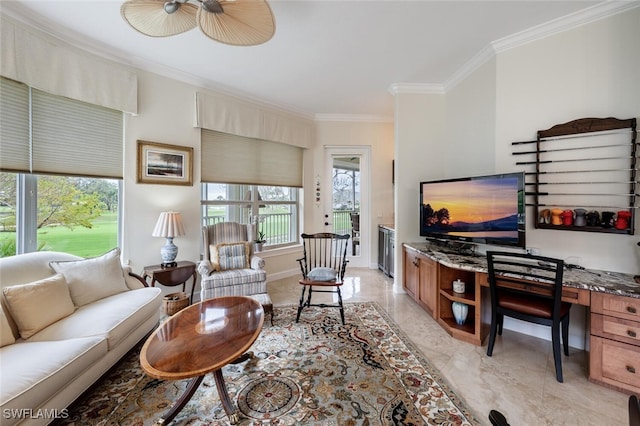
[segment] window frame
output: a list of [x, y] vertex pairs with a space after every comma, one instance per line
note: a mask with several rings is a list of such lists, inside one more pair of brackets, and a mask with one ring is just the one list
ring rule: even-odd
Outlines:
[[[26, 173], [15, 173], [16, 177], [16, 255], [38, 251], [37, 219], [38, 209], [38, 177], [41, 175]], [[118, 185], [117, 228], [116, 243], [118, 247], [122, 247], [123, 195], [123, 180], [119, 179], [109, 179], [117, 181]], [[93, 179], [108, 179], [108, 178], [87, 177]], [[58, 175], [60, 176], [77, 177], [70, 175]]]
[[[241, 184], [216, 182], [201, 182], [201, 223], [205, 226], [215, 223], [208, 219], [212, 217], [207, 215], [207, 209], [211, 206], [225, 207], [224, 221], [233, 221], [247, 224], [246, 216], [241, 213], [242, 208], [250, 208], [248, 216], [251, 224], [262, 224], [262, 217], [269, 216], [264, 213], [260, 214], [260, 209], [269, 206], [290, 206], [291, 210], [288, 241], [283, 243], [269, 243], [269, 239], [263, 246], [264, 251], [294, 246], [299, 244], [299, 231], [302, 212], [300, 206], [300, 188], [274, 185]], [[286, 188], [291, 192], [291, 200], [267, 200], [259, 199], [254, 194], [258, 193], [259, 188], [266, 186]], [[223, 200], [207, 200], [208, 185], [227, 185], [227, 198]], [[250, 192], [251, 200], [244, 199], [242, 195]], [[255, 230], [254, 240], [258, 235], [259, 225]], [[236, 199], [230, 199], [229, 194], [233, 194]]]

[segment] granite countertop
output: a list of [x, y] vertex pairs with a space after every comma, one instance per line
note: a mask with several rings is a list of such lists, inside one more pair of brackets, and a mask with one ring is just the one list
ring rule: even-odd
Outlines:
[[[606, 271], [571, 268], [565, 268], [564, 275], [564, 286], [631, 297], [640, 298], [640, 284], [635, 281], [633, 274]], [[475, 272], [481, 272], [488, 273], [486, 257], [481, 255], [460, 253], [441, 248], [427, 242], [404, 243], [403, 244], [448, 267]]]

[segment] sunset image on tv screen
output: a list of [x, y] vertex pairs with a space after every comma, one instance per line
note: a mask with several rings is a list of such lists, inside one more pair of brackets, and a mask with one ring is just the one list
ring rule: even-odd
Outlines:
[[518, 223], [518, 177], [508, 178], [503, 178], [440, 182], [436, 184], [425, 184], [422, 193], [422, 226], [428, 228], [442, 232], [461, 235], [469, 233], [480, 232], [487, 234], [495, 233], [495, 237], [507, 237], [517, 235]]

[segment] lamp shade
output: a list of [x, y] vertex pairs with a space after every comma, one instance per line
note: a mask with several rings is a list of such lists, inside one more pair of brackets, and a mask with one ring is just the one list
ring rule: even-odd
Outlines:
[[162, 212], [159, 217], [152, 234], [152, 236], [157, 237], [173, 238], [174, 237], [185, 235], [185, 232], [180, 213], [178, 212]]

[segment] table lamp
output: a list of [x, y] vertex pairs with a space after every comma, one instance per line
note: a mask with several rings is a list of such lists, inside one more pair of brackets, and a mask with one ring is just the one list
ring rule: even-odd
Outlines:
[[178, 248], [173, 242], [174, 237], [185, 235], [185, 231], [181, 220], [181, 216], [179, 212], [162, 212], [159, 217], [152, 234], [155, 237], [162, 237], [166, 238], [166, 243], [161, 249], [162, 267], [169, 267], [178, 266], [175, 261], [178, 252]]

